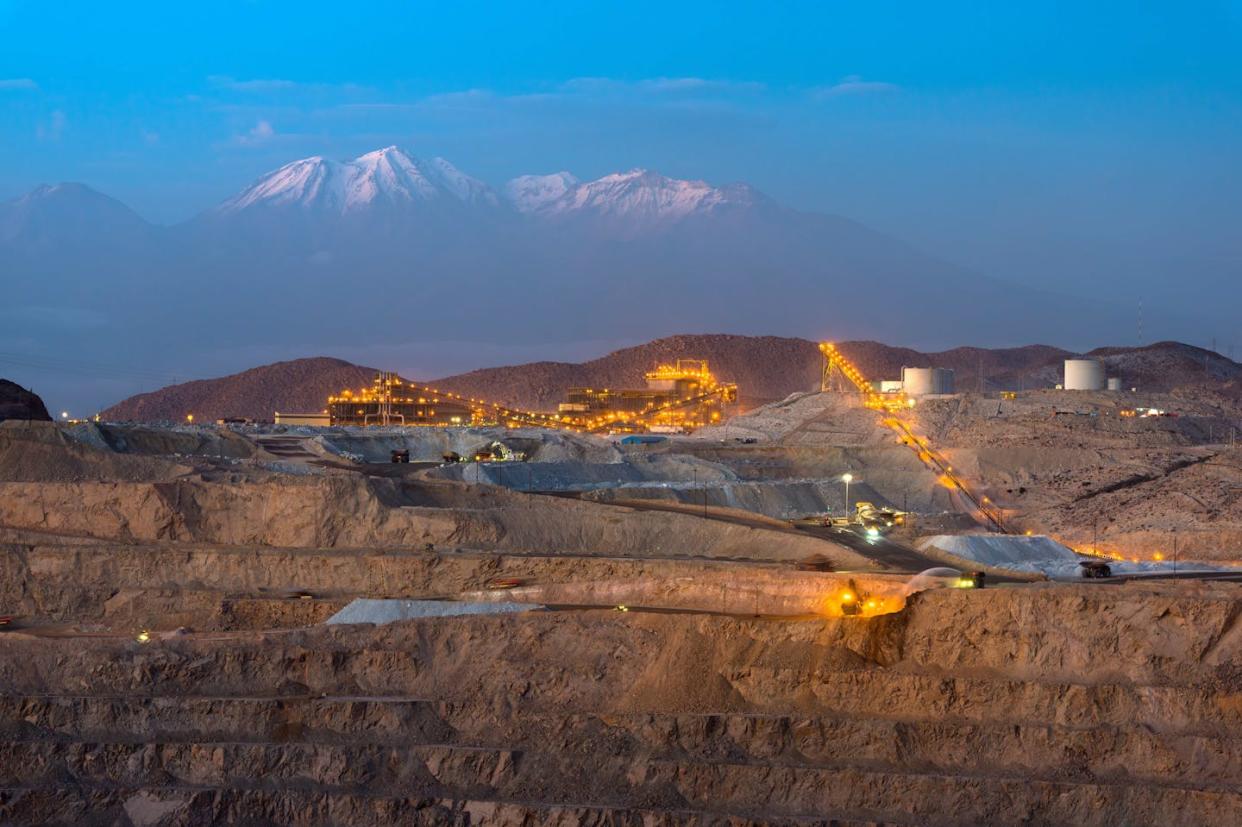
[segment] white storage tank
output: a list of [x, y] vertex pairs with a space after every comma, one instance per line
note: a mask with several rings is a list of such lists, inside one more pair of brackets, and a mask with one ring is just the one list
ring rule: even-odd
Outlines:
[[1112, 391], [1122, 391], [1122, 380], [1118, 377], [1111, 377], [1107, 379], [1107, 390]]
[[1069, 359], [1064, 362], [1064, 390], [1083, 390], [1096, 391], [1106, 389], [1104, 368], [1099, 361], [1090, 359]]
[[937, 394], [954, 394], [954, 374], [951, 369], [935, 368], [918, 368], [902, 367], [902, 389], [907, 395], [914, 396]]

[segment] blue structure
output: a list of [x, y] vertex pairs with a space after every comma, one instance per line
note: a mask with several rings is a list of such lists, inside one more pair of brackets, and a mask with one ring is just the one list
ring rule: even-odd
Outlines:
[[620, 441], [622, 445], [635, 445], [656, 444], [662, 442], [667, 441], [667, 437], [663, 436], [646, 434], [636, 434], [623, 437]]

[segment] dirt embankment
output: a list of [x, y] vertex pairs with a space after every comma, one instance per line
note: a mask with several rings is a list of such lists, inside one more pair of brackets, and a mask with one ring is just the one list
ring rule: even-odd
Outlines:
[[193, 542], [236, 546], [424, 548], [428, 544], [522, 552], [647, 557], [688, 557], [793, 560], [816, 553], [826, 555], [837, 568], [865, 568], [865, 559], [841, 546], [821, 540], [670, 513], [648, 514], [593, 503], [534, 496], [451, 483], [401, 484], [394, 481], [339, 477], [275, 477], [267, 481], [229, 484], [192, 479], [153, 483], [0, 483], [0, 527], [129, 542]]

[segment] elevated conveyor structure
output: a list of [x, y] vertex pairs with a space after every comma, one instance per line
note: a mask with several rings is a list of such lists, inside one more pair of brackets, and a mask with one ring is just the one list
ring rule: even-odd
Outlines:
[[918, 436], [900, 413], [911, 408], [911, 400], [903, 393], [878, 393], [864, 375], [828, 341], [818, 346], [824, 358], [821, 386], [823, 392], [839, 386], [842, 379], [860, 393], [866, 406], [882, 413], [881, 423], [896, 432], [902, 443], [911, 448], [925, 466], [937, 473], [940, 483], [950, 490], [958, 493], [985, 522], [1001, 533], [1012, 533], [1005, 524], [1003, 514], [988, 497], [977, 495], [963, 479], [953, 471], [952, 465], [945, 456], [931, 446], [927, 438]]

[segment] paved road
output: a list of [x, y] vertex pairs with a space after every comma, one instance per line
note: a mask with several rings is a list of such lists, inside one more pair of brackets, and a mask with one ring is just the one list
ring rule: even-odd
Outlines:
[[917, 573], [933, 567], [944, 567], [944, 563], [924, 555], [912, 548], [883, 537], [867, 538], [851, 531], [816, 525], [795, 524], [797, 530], [847, 547], [891, 569], [904, 572]]

